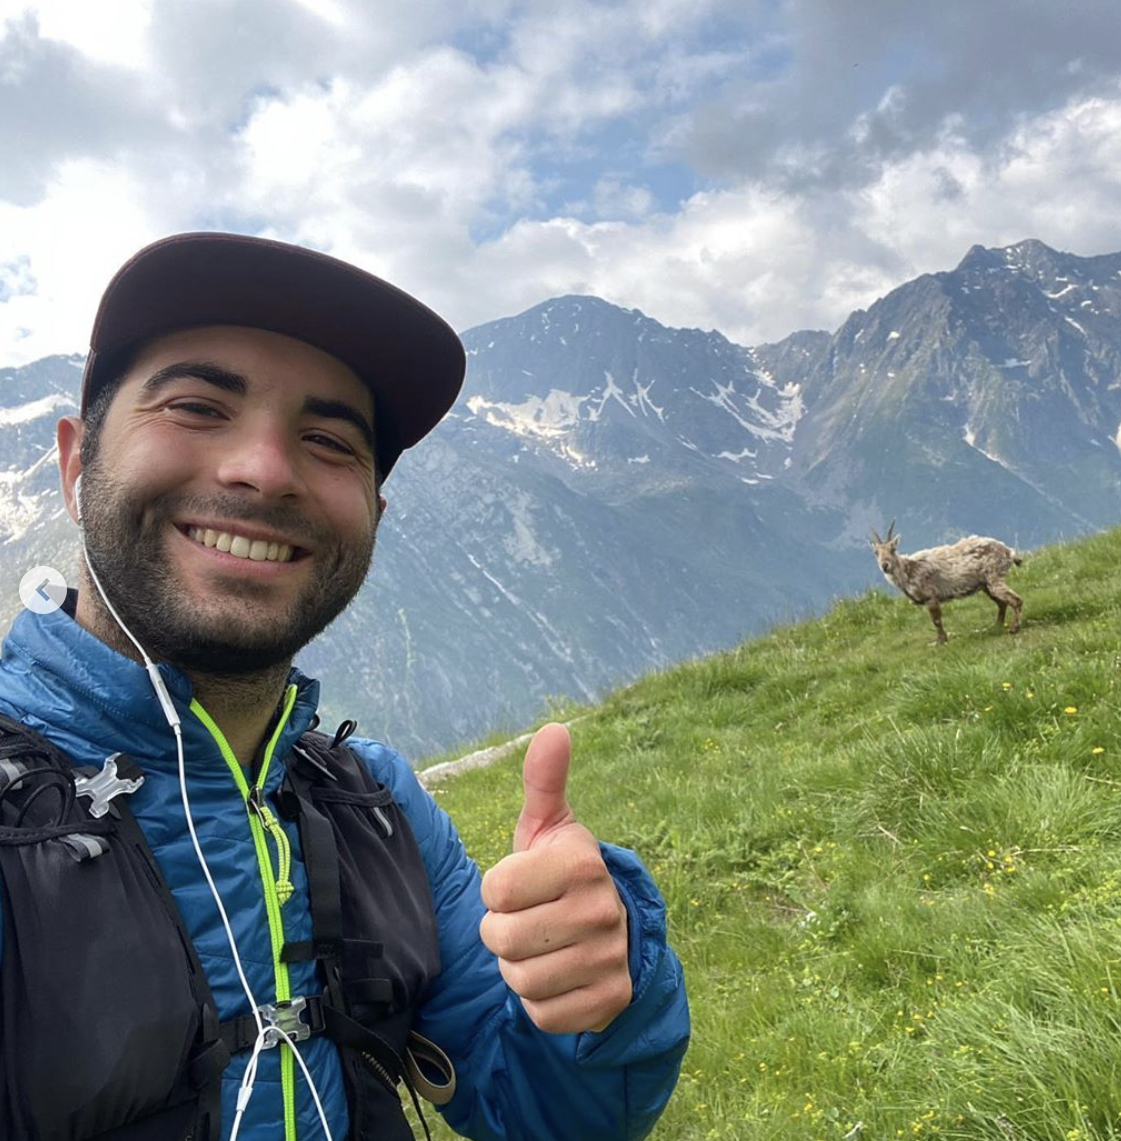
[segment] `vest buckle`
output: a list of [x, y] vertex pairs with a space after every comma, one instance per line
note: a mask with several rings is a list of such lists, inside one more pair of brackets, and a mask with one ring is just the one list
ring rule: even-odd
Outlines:
[[287, 1001], [260, 1005], [258, 1011], [265, 1026], [263, 1049], [271, 1049], [284, 1040], [284, 1036], [293, 1041], [302, 1041], [323, 1030], [324, 1024], [321, 999], [315, 996], [309, 997], [296, 997]]
[[[90, 798], [90, 803], [88, 810], [95, 819], [104, 816], [109, 809], [112, 799], [121, 793], [132, 794], [143, 784], [144, 778], [142, 772], [133, 779], [128, 779], [118, 774], [118, 759], [123, 756], [118, 751], [105, 759], [102, 769], [92, 775], [77, 775], [74, 779], [76, 795]], [[130, 762], [125, 757], [125, 769], [129, 767]]]

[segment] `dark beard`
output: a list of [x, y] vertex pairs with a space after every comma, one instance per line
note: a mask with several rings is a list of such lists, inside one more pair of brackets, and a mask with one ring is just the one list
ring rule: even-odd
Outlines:
[[[279, 506], [264, 508], [234, 494], [219, 494], [205, 497], [170, 494], [142, 507], [96, 463], [84, 469], [82, 495], [85, 544], [96, 575], [115, 610], [153, 660], [169, 662], [186, 671], [226, 677], [261, 673], [290, 663], [297, 652], [324, 629], [344, 610], [365, 579], [373, 554], [376, 528], [371, 528], [364, 543], [344, 545], [333, 532], [311, 526], [295, 508]], [[189, 600], [167, 559], [166, 545], [170, 519], [177, 517], [219, 517], [253, 523], [304, 539], [313, 552], [318, 572], [282, 616], [266, 605], [267, 586], [250, 580], [233, 584], [214, 608]], [[103, 623], [97, 632], [112, 646], [133, 655], [133, 646], [118, 633], [119, 629], [91, 582], [93, 598]]]

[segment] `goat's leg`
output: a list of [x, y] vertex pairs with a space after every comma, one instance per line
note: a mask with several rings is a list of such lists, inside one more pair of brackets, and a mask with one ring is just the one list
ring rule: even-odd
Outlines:
[[1001, 580], [994, 582], [987, 588], [987, 592], [1000, 608], [1002, 621], [1005, 606], [1011, 606], [1013, 610], [1013, 618], [1008, 632], [1014, 634], [1018, 632], [1021, 624], [1022, 598], [1015, 593]]
[[927, 602], [927, 608], [937, 632], [937, 644], [947, 643], [948, 639], [942, 623], [941, 614], [941, 609], [938, 601], [935, 599]]
[[990, 585], [984, 585], [982, 588], [985, 594], [996, 604], [998, 609], [997, 623], [998, 628], [1004, 626], [1008, 602], [997, 593], [994, 590]]

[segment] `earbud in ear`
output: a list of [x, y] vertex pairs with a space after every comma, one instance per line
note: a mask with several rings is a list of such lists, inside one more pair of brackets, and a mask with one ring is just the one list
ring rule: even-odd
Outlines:
[[81, 526], [83, 522], [81, 495], [82, 474], [79, 474], [74, 485], [74, 498], [78, 525]]

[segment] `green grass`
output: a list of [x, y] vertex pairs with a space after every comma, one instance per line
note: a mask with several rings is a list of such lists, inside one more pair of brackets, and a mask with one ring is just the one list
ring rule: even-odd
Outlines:
[[[570, 798], [582, 819], [601, 837], [637, 849], [667, 898], [672, 943], [685, 964], [695, 1027], [681, 1082], [653, 1138], [788, 1141], [932, 1137], [1032, 1141], [1083, 1141], [1121, 1137], [1121, 542], [1120, 531], [1039, 552], [1010, 577], [1025, 600], [1025, 629], [1015, 639], [995, 630], [995, 607], [983, 597], [953, 603], [944, 610], [950, 644], [936, 648], [927, 614], [900, 597], [874, 593], [838, 602], [824, 618], [777, 630], [728, 653], [645, 678], [583, 714], [576, 727]], [[450, 780], [436, 794], [456, 821], [472, 854], [485, 868], [507, 853], [520, 802], [520, 758]]]

